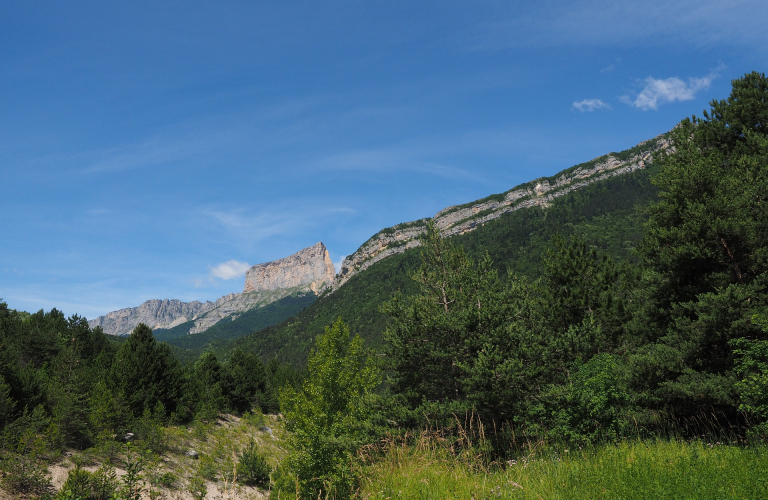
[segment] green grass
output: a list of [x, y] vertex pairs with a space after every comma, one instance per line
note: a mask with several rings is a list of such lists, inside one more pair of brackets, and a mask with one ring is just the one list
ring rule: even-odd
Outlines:
[[768, 499], [768, 447], [761, 445], [749, 447], [700, 442], [687, 442], [675, 440], [655, 441], [633, 441], [599, 447], [591, 450], [541, 448], [520, 459], [500, 466], [486, 467], [478, 466], [483, 461], [466, 454], [455, 456], [443, 446], [428, 444], [423, 439], [416, 445], [393, 447], [388, 450], [383, 460], [362, 468], [360, 498], [371, 499], [562, 499]]

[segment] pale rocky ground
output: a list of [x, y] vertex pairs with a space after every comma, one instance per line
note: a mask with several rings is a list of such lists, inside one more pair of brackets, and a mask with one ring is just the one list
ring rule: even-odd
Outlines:
[[[230, 457], [244, 448], [252, 437], [256, 442], [259, 450], [266, 458], [270, 466], [275, 467], [285, 456], [284, 442], [286, 435], [279, 415], [265, 415], [263, 424], [254, 425], [254, 418], [241, 418], [231, 415], [221, 415], [217, 423], [208, 425], [209, 431], [205, 440], [200, 439], [192, 427], [174, 427], [166, 428], [166, 439], [169, 450], [161, 456], [157, 466], [157, 472], [173, 472], [179, 479], [173, 489], [159, 487], [145, 482], [146, 490], [142, 498], [149, 500], [159, 499], [176, 500], [193, 500], [193, 496], [188, 490], [189, 480], [195, 472], [200, 461], [184, 455], [192, 448], [202, 456], [207, 455], [220, 461], [222, 456]], [[254, 500], [268, 498], [270, 491], [234, 483], [206, 481], [207, 491], [206, 500]], [[87, 463], [81, 467], [91, 472], [96, 471], [100, 466], [97, 455], [91, 455], [69, 450], [61, 461], [49, 467], [49, 476], [55, 491], [60, 491], [66, 480], [70, 470], [74, 469], [74, 460], [79, 458]], [[118, 465], [115, 469], [117, 477], [121, 477], [127, 472]], [[0, 500], [16, 498], [0, 490]], [[259, 430], [260, 425], [265, 425], [271, 429], [271, 433]], [[150, 488], [155, 491], [155, 496], [150, 495]]]

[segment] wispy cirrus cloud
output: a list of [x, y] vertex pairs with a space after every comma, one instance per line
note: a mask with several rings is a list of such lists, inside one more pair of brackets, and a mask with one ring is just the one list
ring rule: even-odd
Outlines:
[[536, 46], [541, 47], [571, 46], [664, 45], [679, 42], [702, 46], [711, 46], [719, 44], [746, 45], [757, 48], [766, 43], [768, 36], [762, 26], [763, 20], [768, 13], [768, 3], [758, 0], [733, 0], [729, 2], [718, 0], [681, 0], [674, 2], [662, 0], [649, 0], [642, 2], [626, 0], [576, 0], [569, 2], [542, 2], [500, 12], [497, 20], [478, 26], [471, 39], [476, 50], [490, 50]]
[[282, 204], [259, 210], [244, 208], [213, 208], [202, 211], [203, 217], [218, 230], [222, 230], [230, 236], [246, 243], [256, 243], [277, 236], [284, 236], [293, 235], [316, 225], [330, 217], [335, 217], [356, 212], [352, 208], [341, 206], [307, 202], [292, 204]]
[[671, 103], [671, 102], [692, 100], [699, 91], [709, 88], [716, 75], [712, 74], [701, 78], [689, 78], [687, 83], [679, 78], [675, 77], [664, 79], [656, 79], [650, 76], [645, 79], [645, 85], [641, 92], [633, 98], [629, 96], [622, 96], [622, 101], [644, 111], [651, 110], [656, 110], [660, 104]]
[[[440, 162], [430, 158], [429, 150], [432, 146], [426, 146], [424, 149], [394, 146], [389, 148], [359, 149], [341, 153], [324, 158], [317, 163], [317, 167], [323, 170], [358, 171], [370, 172], [375, 171], [386, 171], [401, 170], [425, 173], [452, 179], [475, 179], [476, 174], [468, 170]], [[424, 155], [428, 158], [420, 158]]]
[[211, 276], [214, 277], [226, 280], [241, 278], [251, 266], [251, 265], [245, 262], [240, 262], [233, 259], [209, 268]]
[[610, 105], [599, 99], [585, 99], [581, 101], [574, 102], [572, 108], [581, 112], [592, 112], [599, 109], [611, 109]]

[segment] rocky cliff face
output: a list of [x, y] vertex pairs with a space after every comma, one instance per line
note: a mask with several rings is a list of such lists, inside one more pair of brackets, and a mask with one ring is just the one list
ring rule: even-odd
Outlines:
[[[644, 168], [652, 159], [653, 152], [671, 147], [666, 133], [637, 145], [623, 154], [609, 154], [564, 171], [556, 177], [539, 179], [517, 187], [499, 195], [495, 195], [472, 203], [444, 208], [432, 218], [446, 236], [466, 233], [508, 212], [524, 208], [537, 207], [546, 207], [552, 200], [589, 184]], [[346, 258], [333, 287], [338, 288], [354, 275], [382, 259], [420, 245], [418, 238], [426, 229], [427, 218], [387, 228], [374, 235], [354, 253]]]
[[246, 273], [244, 293], [259, 291], [267, 291], [283, 289], [304, 285], [310, 285], [313, 291], [321, 291], [333, 283], [335, 276], [334, 267], [324, 243], [320, 242], [313, 246], [302, 250], [286, 258], [253, 266]]
[[193, 334], [203, 332], [218, 322], [227, 318], [232, 319], [249, 310], [269, 304], [294, 293], [311, 291], [318, 294], [333, 283], [335, 274], [333, 265], [324, 243], [320, 242], [283, 259], [254, 266], [247, 271], [244, 292], [226, 295], [213, 302], [184, 302], [177, 300], [149, 300], [137, 307], [118, 310], [88, 322], [92, 328], [99, 326], [108, 334], [119, 335], [130, 334], [139, 323], [144, 323], [154, 329], [167, 329], [189, 322], [194, 322], [188, 333]]
[[230, 294], [219, 299], [215, 302], [208, 301], [203, 303], [197, 301], [189, 302], [184, 302], [177, 300], [149, 300], [137, 307], [118, 310], [89, 321], [90, 327], [100, 326], [107, 334], [120, 335], [129, 334], [140, 323], [144, 323], [152, 328], [170, 328], [189, 321], [215, 308], [217, 304], [224, 302], [232, 298], [234, 294]]

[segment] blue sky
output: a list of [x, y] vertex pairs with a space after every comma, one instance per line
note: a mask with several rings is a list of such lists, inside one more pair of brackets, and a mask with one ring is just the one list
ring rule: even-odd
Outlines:
[[0, 12], [0, 295], [12, 308], [31, 311], [54, 308], [90, 318], [153, 298], [208, 300], [242, 289], [245, 266], [280, 258], [322, 240], [337, 262], [383, 227], [431, 215], [449, 205], [471, 201], [609, 152], [625, 149], [670, 129], [685, 116], [700, 115], [711, 99], [728, 97], [730, 81], [752, 70], [766, 72], [768, 60], [768, 1], [701, 1], [442, 2], [6, 2]]

